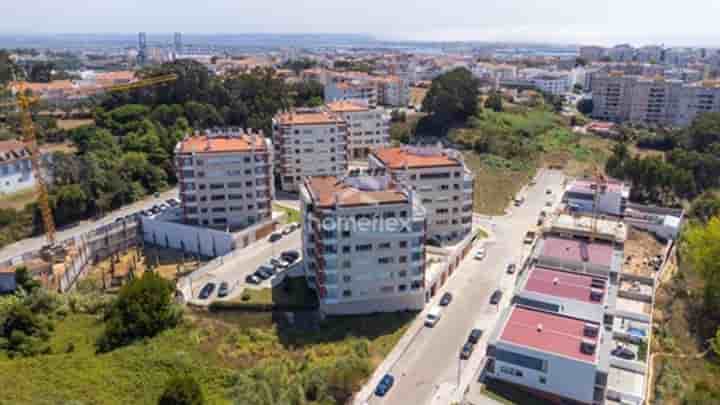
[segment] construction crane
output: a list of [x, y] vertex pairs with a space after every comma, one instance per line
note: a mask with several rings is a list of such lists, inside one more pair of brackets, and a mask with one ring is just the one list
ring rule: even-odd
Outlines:
[[[41, 169], [41, 159], [31, 111], [31, 107], [39, 101], [39, 97], [27, 93], [24, 83], [20, 83], [15, 90], [15, 103], [4, 104], [0, 106], [15, 105], [19, 112], [23, 141], [30, 154], [32, 170], [36, 183], [37, 200], [41, 212], [47, 244], [46, 248], [52, 249], [56, 248], [56, 228], [49, 202], [48, 186]], [[126, 91], [151, 86], [172, 82], [177, 79], [177, 75], [171, 74], [147, 78], [125, 84], [98, 88], [98, 93], [108, 93]]]
[[591, 242], [595, 240], [598, 232], [598, 209], [599, 201], [601, 194], [605, 192], [607, 188], [607, 179], [603, 172], [596, 166], [594, 169], [595, 178], [594, 191], [593, 208], [591, 220]]

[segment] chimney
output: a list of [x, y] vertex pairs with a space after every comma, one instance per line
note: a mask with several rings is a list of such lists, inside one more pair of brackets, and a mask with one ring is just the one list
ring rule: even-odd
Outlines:
[[553, 285], [557, 285], [559, 283], [559, 279], [556, 277], [554, 278], [553, 279]]
[[537, 326], [537, 332], [542, 332], [543, 330], [543, 324], [541, 323], [540, 322]]

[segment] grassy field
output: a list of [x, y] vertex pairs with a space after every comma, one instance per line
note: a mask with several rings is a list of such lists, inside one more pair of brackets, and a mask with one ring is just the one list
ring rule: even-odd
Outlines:
[[69, 130], [84, 126], [95, 124], [93, 119], [58, 119], [57, 122], [58, 127], [65, 130]]
[[287, 216], [285, 222], [286, 224], [293, 223], [301, 223], [301, 214], [299, 210], [297, 210], [278, 205], [279, 204], [273, 204], [273, 209], [277, 211], [283, 211]]
[[368, 344], [367, 359], [376, 366], [401, 337], [413, 315], [406, 313], [324, 320], [316, 330], [299, 331], [279, 323], [271, 313], [250, 314], [233, 312], [220, 314], [190, 313], [184, 325], [148, 340], [104, 354], [96, 354], [94, 343], [104, 327], [94, 316], [72, 315], [57, 323], [51, 342], [53, 354], [13, 360], [0, 357], [0, 382], [4, 386], [0, 404], [141, 404], [155, 404], [167, 381], [177, 373], [190, 373], [201, 383], [209, 404], [229, 404], [236, 373], [248, 373], [270, 361], [301, 362], [307, 367], [335, 361], [364, 342]]
[[465, 162], [475, 174], [475, 211], [482, 214], [491, 215], [502, 215], [509, 202], [520, 189], [534, 176], [535, 169], [515, 165], [510, 161], [505, 161], [491, 155], [480, 155], [468, 151], [465, 155]]
[[501, 403], [508, 405], [546, 405], [548, 402], [532, 395], [513, 386], [497, 380], [491, 380], [481, 391], [483, 394]]

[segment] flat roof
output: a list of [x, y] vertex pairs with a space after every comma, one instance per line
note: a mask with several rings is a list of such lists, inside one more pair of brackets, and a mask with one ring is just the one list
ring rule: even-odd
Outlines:
[[[561, 213], [552, 217], [549, 226], [551, 230], [572, 232], [589, 234], [593, 232], [593, 217], [586, 215], [573, 215]], [[607, 238], [611, 238], [616, 241], [621, 242], [625, 241], [628, 236], [628, 229], [625, 224], [621, 221], [613, 219], [597, 218], [594, 221], [596, 233]]]
[[[388, 178], [374, 180], [370, 177], [360, 178], [358, 183], [353, 184], [347, 179], [343, 180], [333, 176], [314, 176], [306, 178], [305, 184], [314, 202], [320, 207], [347, 206], [355, 206], [400, 203], [409, 203], [409, 195]], [[369, 187], [358, 186], [364, 180]]]
[[391, 169], [416, 168], [442, 167], [455, 166], [461, 166], [461, 162], [456, 158], [449, 156], [446, 151], [438, 150], [438, 148], [406, 147], [394, 147], [390, 148], [379, 148], [370, 153], [373, 155], [387, 167]]
[[[591, 285], [594, 278], [602, 279], [603, 278], [549, 269], [541, 267], [533, 267], [530, 271], [523, 290], [589, 303], [601, 305], [603, 301], [596, 301], [591, 299], [591, 290], [596, 288]], [[607, 292], [607, 283], [599, 290], [603, 291], [603, 300]]]
[[252, 150], [253, 142], [255, 146], [255, 150], [266, 150], [267, 147], [264, 136], [258, 135], [253, 136], [249, 135], [231, 136], [215, 136], [201, 135], [187, 138], [180, 142], [180, 146], [179, 153], [212, 153], [235, 152], [247, 152]]
[[[602, 183], [600, 181], [592, 180], [576, 180], [570, 184], [568, 188], [568, 191], [580, 193], [585, 193], [594, 194], [596, 190]], [[626, 187], [623, 183], [613, 180], [609, 179], [603, 183], [607, 186], [607, 192], [622, 193]]]
[[369, 106], [361, 102], [356, 101], [344, 100], [327, 103], [327, 108], [334, 112], [360, 112], [369, 111]]
[[585, 325], [589, 323], [600, 327], [598, 323], [585, 321], [532, 309], [516, 306], [511, 311], [500, 335], [499, 340], [508, 343], [536, 350], [555, 354], [584, 362], [595, 363], [598, 351], [596, 347], [594, 354], [586, 354], [580, 350], [581, 342], [585, 340], [594, 342], [597, 346], [598, 337], [586, 337], [584, 333]]
[[587, 243], [589, 242], [573, 239], [566, 239], [554, 237], [547, 237], [544, 241], [541, 255], [567, 261], [578, 262], [588, 262], [592, 264], [610, 267], [612, 265], [613, 251], [613, 246], [609, 244], [595, 243]]
[[345, 123], [342, 119], [331, 112], [322, 110], [315, 110], [311, 111], [295, 111], [280, 113], [274, 119], [281, 125], [317, 125], [330, 124]]

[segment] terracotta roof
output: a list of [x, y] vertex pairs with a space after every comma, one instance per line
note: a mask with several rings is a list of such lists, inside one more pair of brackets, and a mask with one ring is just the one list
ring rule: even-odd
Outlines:
[[391, 182], [387, 187], [381, 190], [371, 191], [360, 190], [341, 180], [334, 176], [315, 176], [306, 178], [305, 184], [312, 195], [313, 199], [318, 206], [323, 207], [331, 207], [336, 204], [342, 206], [351, 206], [381, 204], [398, 203], [404, 203], [408, 202], [408, 198], [407, 194], [401, 191], [396, 185]]
[[543, 352], [553, 353], [580, 361], [594, 363], [597, 356], [597, 348], [594, 354], [586, 354], [580, 350], [581, 342], [587, 340], [597, 344], [598, 338], [584, 336], [585, 323], [591, 323], [596, 326], [599, 324], [522, 307], [514, 307], [507, 320], [500, 336], [500, 340], [509, 343]]
[[342, 101], [336, 101], [327, 103], [327, 107], [334, 112], [359, 112], [368, 111], [369, 108], [365, 103], [344, 100]]
[[[211, 153], [234, 152], [246, 152], [252, 150], [252, 137], [248, 135], [244, 135], [236, 137], [208, 137], [206, 134], [201, 136], [195, 136], [187, 138], [181, 142], [180, 153]], [[266, 145], [265, 138], [258, 134], [255, 138], [255, 150], [266, 150]]]
[[419, 149], [417, 151], [410, 148], [396, 147], [391, 148], [378, 148], [371, 153], [386, 166], [391, 169], [416, 168], [435, 167], [460, 166], [461, 164], [458, 160], [449, 156], [444, 152], [439, 154], [423, 155], [418, 153]]
[[275, 118], [278, 123], [282, 125], [313, 125], [332, 124], [344, 122], [341, 118], [330, 112], [324, 111], [302, 112], [296, 111], [294, 112], [287, 112], [278, 114]]

